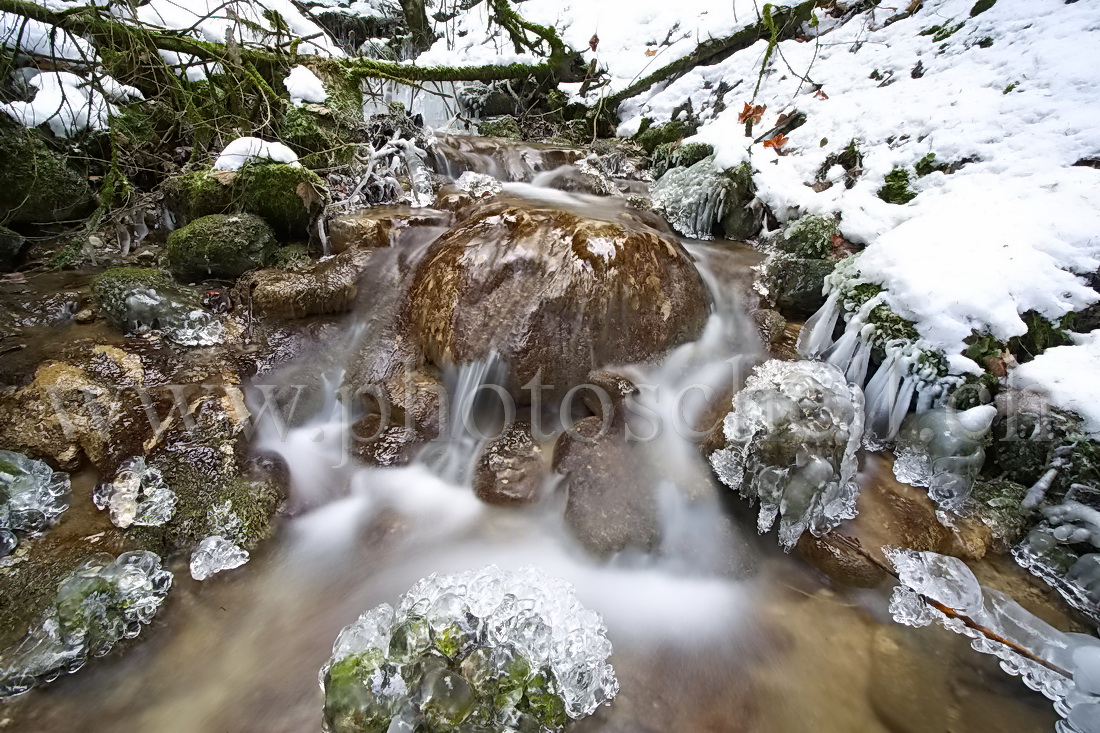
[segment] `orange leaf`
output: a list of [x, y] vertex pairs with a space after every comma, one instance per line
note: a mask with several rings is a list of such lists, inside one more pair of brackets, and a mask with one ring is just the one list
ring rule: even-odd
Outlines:
[[658, 50], [654, 49], [648, 49], [644, 52], [647, 57], [651, 57], [656, 55]]
[[814, 96], [820, 99], [825, 100], [829, 99], [828, 95], [822, 90], [818, 89]]
[[766, 109], [766, 105], [753, 105], [750, 103], [745, 103], [744, 108], [740, 114], [739, 113], [738, 121], [742, 123], [751, 120], [754, 122], [760, 122], [763, 114]]
[[789, 139], [781, 133], [774, 137], [763, 142], [763, 146], [766, 148], [770, 148], [774, 149], [778, 152], [786, 143]]

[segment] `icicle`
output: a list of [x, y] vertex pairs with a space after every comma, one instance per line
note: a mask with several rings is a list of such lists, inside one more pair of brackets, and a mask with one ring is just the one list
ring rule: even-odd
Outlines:
[[839, 300], [840, 296], [839, 290], [834, 290], [828, 297], [822, 307], [806, 322], [801, 330], [796, 346], [798, 353], [805, 358], [813, 358], [824, 352], [832, 342], [832, 334], [840, 314]]
[[916, 387], [920, 380], [912, 374], [906, 374], [902, 379], [901, 384], [894, 407], [890, 414], [889, 425], [889, 434], [882, 439], [893, 439], [897, 434], [905, 417], [908, 413]]
[[840, 338], [822, 354], [824, 360], [841, 370], [846, 372], [852, 363], [853, 357], [860, 344], [859, 331], [850, 323]]
[[874, 450], [881, 449], [883, 442], [891, 439], [890, 427], [891, 419], [897, 399], [902, 377], [902, 364], [896, 352], [889, 354], [865, 390], [867, 414], [865, 437], [865, 445]]
[[322, 246], [322, 252], [325, 257], [332, 254], [329, 248], [329, 244], [327, 234], [325, 228], [324, 216], [317, 218], [317, 226], [318, 236]]
[[872, 343], [868, 340], [861, 340], [859, 348], [851, 361], [846, 373], [846, 377], [850, 383], [862, 386], [865, 382], [872, 352]]

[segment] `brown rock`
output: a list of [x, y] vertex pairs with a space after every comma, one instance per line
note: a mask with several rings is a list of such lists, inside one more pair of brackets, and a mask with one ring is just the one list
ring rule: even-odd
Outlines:
[[584, 405], [597, 417], [604, 421], [605, 405], [611, 413], [609, 424], [619, 424], [626, 416], [626, 399], [630, 396], [638, 394], [638, 390], [633, 382], [619, 374], [606, 370], [594, 370], [587, 375], [586, 384], [592, 386], [582, 391]]
[[532, 439], [530, 423], [515, 422], [499, 436], [486, 445], [474, 470], [473, 483], [475, 494], [486, 503], [503, 505], [532, 503], [538, 499], [546, 472], [542, 448]]
[[373, 253], [368, 250], [352, 249], [313, 266], [305, 271], [290, 271], [275, 269], [265, 269], [247, 275], [241, 281], [241, 291], [250, 292], [253, 305], [257, 311], [285, 318], [298, 318], [313, 315], [344, 312], [350, 309], [358, 293], [358, 285]]
[[380, 248], [393, 246], [398, 243], [401, 233], [409, 228], [421, 226], [448, 226], [451, 221], [451, 215], [444, 211], [396, 206], [378, 206], [335, 216], [327, 222], [329, 251], [337, 254], [355, 248]]
[[422, 442], [418, 437], [416, 431], [399, 424], [383, 424], [381, 415], [370, 414], [357, 421], [352, 429], [351, 452], [366, 464], [383, 467], [405, 465], [411, 461]]
[[417, 266], [404, 313], [410, 338], [422, 348], [428, 361], [439, 367], [482, 360], [495, 350], [511, 370], [508, 388], [520, 402], [530, 401], [531, 393], [521, 388], [538, 376], [548, 388], [543, 397], [560, 399], [572, 386], [583, 383], [590, 370], [612, 364], [652, 360], [699, 335], [707, 317], [708, 295], [689, 255], [678, 242], [662, 236], [624, 210], [613, 220], [586, 219], [567, 211], [526, 203], [521, 207], [505, 201], [488, 203], [434, 243]]

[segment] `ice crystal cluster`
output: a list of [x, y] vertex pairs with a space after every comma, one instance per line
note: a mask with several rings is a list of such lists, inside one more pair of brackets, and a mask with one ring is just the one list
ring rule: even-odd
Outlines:
[[15, 532], [38, 532], [51, 526], [68, 507], [70, 481], [67, 474], [53, 471], [45, 462], [32, 459], [15, 452], [0, 450], [0, 557], [7, 555], [16, 547], [18, 541]]
[[140, 333], [151, 330], [159, 330], [165, 338], [181, 346], [210, 346], [224, 341], [224, 327], [221, 321], [201, 307], [198, 300], [185, 291], [173, 288], [136, 287], [125, 296], [125, 326], [130, 331]]
[[214, 506], [208, 513], [207, 520], [214, 533], [202, 540], [192, 553], [189, 565], [193, 579], [201, 581], [215, 574], [242, 566], [247, 563], [250, 557], [249, 552], [238, 545], [243, 537], [243, 523], [233, 510], [231, 501], [227, 501], [223, 504]]
[[167, 485], [162, 474], [157, 468], [148, 466], [143, 457], [135, 457], [128, 460], [121, 465], [113, 481], [99, 484], [93, 491], [93, 501], [98, 509], [108, 511], [113, 524], [121, 528], [133, 526], [161, 526], [171, 519], [177, 503], [177, 496]]
[[767, 532], [779, 517], [779, 541], [789, 551], [807, 528], [816, 535], [829, 531], [845, 519], [856, 516], [855, 504], [859, 489], [854, 479], [858, 464], [856, 455], [863, 431], [863, 396], [859, 388], [850, 384], [838, 368], [821, 362], [771, 360], [758, 367], [737, 395], [723, 425], [727, 446], [711, 455], [711, 462], [720, 480], [752, 501], [759, 501], [758, 531]]
[[[923, 412], [940, 403], [952, 381], [945, 378], [946, 370], [942, 355], [917, 335], [911, 324], [893, 313], [886, 301], [886, 292], [862, 277], [858, 268], [858, 258], [851, 257], [841, 261], [825, 281], [826, 302], [806, 323], [800, 333], [797, 348], [802, 357], [821, 359], [841, 369], [849, 381], [864, 388], [866, 407], [865, 443], [873, 450], [881, 449], [894, 439], [915, 398], [916, 412]], [[879, 367], [868, 381], [872, 357], [880, 359]], [[844, 333], [834, 340], [834, 331], [841, 320], [845, 321]]]
[[966, 411], [938, 408], [911, 415], [904, 421], [897, 436], [896, 459], [893, 470], [898, 479], [914, 486], [927, 487], [930, 496], [943, 511], [958, 511], [964, 506], [985, 460], [984, 441], [996, 416], [996, 408], [988, 405], [975, 407]]
[[481, 570], [431, 576], [416, 583], [401, 600], [396, 610], [387, 604], [371, 609], [338, 635], [330, 661], [321, 669], [320, 680], [326, 696], [325, 730], [335, 733], [402, 731], [488, 733], [561, 731], [572, 720], [586, 717], [617, 694], [618, 686], [612, 667], [605, 662], [612, 651], [600, 615], [581, 606], [571, 585], [531, 567], [513, 573], [491, 566]]
[[84, 665], [88, 658], [105, 655], [119, 639], [137, 637], [142, 626], [150, 622], [170, 589], [173, 574], [163, 568], [160, 557], [148, 551], [133, 551], [116, 557], [105, 553], [95, 555], [87, 559], [61, 582], [52, 603], [33, 625], [20, 642], [0, 653], [0, 698], [25, 692], [38, 683], [51, 681], [61, 674], [74, 672]]
[[[1003, 593], [981, 586], [966, 564], [959, 559], [933, 553], [894, 548], [886, 552], [901, 582], [895, 589], [889, 605], [894, 621], [918, 628], [939, 621], [945, 628], [971, 638], [975, 650], [998, 657], [1005, 673], [1021, 677], [1026, 685], [1054, 701], [1056, 711], [1064, 718], [1058, 725], [1058, 733], [1097, 733], [1100, 729], [1100, 639], [1088, 635], [1061, 632], [1031, 614]], [[968, 618], [978, 625], [1047, 662], [1050, 666], [1034, 661], [1011, 647], [936, 609], [924, 599], [935, 601]]]
[[1095, 490], [1083, 485], [1074, 485], [1059, 503], [1041, 508], [1043, 519], [1012, 552], [1017, 562], [1056, 589], [1073, 606], [1100, 624], [1100, 497]]
[[690, 238], [708, 240], [714, 238], [714, 230], [728, 212], [733, 202], [731, 183], [715, 165], [714, 157], [710, 156], [687, 168], [675, 168], [667, 172], [653, 187], [652, 198], [654, 205], [661, 210], [676, 231]]

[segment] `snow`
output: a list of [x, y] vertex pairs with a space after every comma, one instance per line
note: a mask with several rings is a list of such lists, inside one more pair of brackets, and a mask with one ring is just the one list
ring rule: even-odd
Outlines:
[[328, 96], [322, 81], [311, 70], [304, 66], [297, 64], [283, 81], [290, 95], [293, 104], [299, 106], [304, 102], [322, 104], [327, 100]]
[[1100, 436], [1100, 382], [1097, 378], [1100, 373], [1100, 329], [1087, 334], [1073, 336], [1075, 344], [1050, 348], [1030, 362], [1018, 366], [1009, 376], [1010, 387], [1043, 393], [1055, 407], [1076, 413], [1084, 419], [1086, 430], [1094, 437]]
[[236, 171], [249, 162], [256, 160], [266, 160], [279, 163], [284, 163], [296, 167], [301, 167], [297, 155], [286, 145], [276, 142], [270, 142], [254, 137], [240, 137], [227, 145], [217, 159], [214, 165], [214, 170], [227, 170]]
[[28, 88], [35, 90], [30, 102], [16, 101], [0, 105], [0, 110], [27, 128], [47, 124], [56, 136], [66, 138], [85, 129], [107, 129], [109, 116], [117, 112], [112, 102], [123, 102], [142, 98], [141, 92], [133, 87], [121, 84], [111, 77], [103, 75], [90, 80], [71, 72], [38, 72], [32, 69], [20, 69]]
[[98, 55], [90, 43], [56, 27], [42, 22], [6, 12], [0, 12], [0, 48], [18, 50], [24, 54], [91, 64], [98, 62]]
[[[1052, 320], [1096, 301], [1098, 297], [1078, 276], [1100, 267], [1100, 173], [1072, 163], [1100, 152], [1100, 83], [1085, 55], [1096, 43], [1100, 5], [1093, 3], [1064, 4], [1061, 0], [1002, 0], [974, 19], [969, 16], [972, 0], [927, 1], [915, 16], [885, 26], [894, 7], [856, 15], [843, 24], [822, 16], [818, 40], [781, 42], [754, 102], [769, 107], [753, 134], [773, 128], [780, 113], [797, 109], [807, 115], [807, 124], [792, 131], [783, 156], [752, 142], [736, 117], [753, 90], [766, 47], [765, 41], [623, 104], [621, 134], [633, 133], [644, 115], [662, 123], [688, 101], [705, 123], [693, 140], [715, 145], [718, 165], [728, 168], [750, 157], [759, 196], [783, 222], [805, 214], [840, 214], [843, 236], [868, 248], [857, 258], [863, 278], [886, 287], [886, 301], [896, 313], [916, 322], [918, 333], [960, 370], [969, 367], [958, 356], [972, 330], [985, 331], [1003, 340], [1027, 331], [1019, 315], [1032, 309]], [[945, 163], [973, 160], [950, 175], [939, 172], [911, 180], [918, 197], [905, 206], [887, 203], [876, 196], [885, 175], [895, 166], [911, 167], [929, 152]], [[864, 171], [850, 190], [839, 183], [817, 193], [810, 186], [828, 154], [837, 152], [853, 139], [860, 140]], [[947, 22], [965, 24], [955, 35], [936, 43], [921, 30]], [[615, 79], [635, 68], [632, 58], [612, 58]], [[721, 82], [730, 87], [723, 111], [715, 111], [716, 90]], [[637, 33], [635, 43], [660, 32], [656, 26]], [[626, 32], [644, 19], [631, 11]], [[986, 36], [995, 40], [987, 49], [977, 45]], [[825, 94], [799, 78], [807, 75]], [[920, 61], [924, 76], [911, 76]]]

